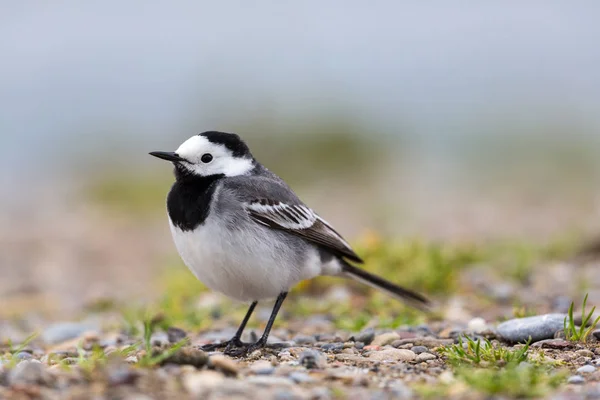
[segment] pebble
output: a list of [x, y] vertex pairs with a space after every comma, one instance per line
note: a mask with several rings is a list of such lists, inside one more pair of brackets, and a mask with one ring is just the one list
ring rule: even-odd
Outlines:
[[153, 347], [154, 346], [163, 347], [168, 345], [170, 341], [169, 340], [167, 333], [163, 332], [157, 332], [151, 335], [150, 341]]
[[590, 365], [585, 365], [577, 369], [577, 373], [591, 373], [595, 372], [596, 368], [594, 366]]
[[502, 323], [497, 327], [497, 332], [504, 340], [515, 343], [519, 342], [524, 343], [531, 337], [532, 342], [546, 339], [550, 339], [554, 337], [555, 332], [562, 330], [565, 316], [564, 314], [548, 314], [544, 315], [509, 320]]
[[254, 373], [258, 375], [270, 375], [274, 373], [275, 369], [271, 363], [267, 361], [263, 360], [259, 361], [258, 361], [251, 365], [250, 370]]
[[600, 329], [599, 329], [592, 331], [592, 334], [596, 339], [600, 341]]
[[389, 333], [384, 333], [376, 336], [370, 344], [372, 346], [384, 346], [389, 344], [396, 340], [400, 339], [400, 335], [398, 333], [394, 332], [387, 332]]
[[377, 361], [402, 361], [406, 362], [415, 360], [417, 356], [414, 352], [406, 349], [400, 349], [390, 348], [379, 351], [371, 352], [369, 356], [369, 359]]
[[41, 339], [47, 344], [56, 344], [80, 337], [84, 333], [94, 330], [95, 327], [85, 323], [71, 322], [64, 322], [62, 323], [58, 323], [51, 325], [42, 332]]
[[173, 327], [169, 327], [167, 331], [167, 335], [169, 343], [176, 343], [186, 338], [187, 336], [186, 332], [183, 330], [179, 328]]
[[222, 385], [225, 378], [222, 374], [215, 371], [207, 370], [205, 371], [190, 373], [184, 375], [182, 381], [184, 387], [191, 395], [199, 396], [203, 394], [208, 390]]
[[303, 335], [297, 335], [292, 339], [296, 344], [303, 345], [308, 345], [313, 344], [317, 341], [316, 340], [313, 336]]
[[375, 336], [375, 332], [373, 328], [367, 328], [362, 331], [356, 335], [354, 337], [355, 342], [361, 342], [365, 345], [369, 345], [374, 340]]
[[259, 375], [257, 376], [250, 376], [244, 381], [254, 384], [264, 386], [292, 386], [294, 382], [290, 379], [285, 377], [271, 376], [263, 376]]
[[417, 354], [423, 353], [428, 351], [428, 348], [424, 346], [412, 346], [410, 350]]
[[190, 365], [191, 365], [197, 368], [200, 368], [207, 364], [209, 360], [208, 355], [203, 351], [197, 348], [191, 347], [182, 347], [178, 352], [174, 354], [163, 362], [163, 364]]
[[238, 363], [232, 359], [228, 357], [221, 355], [214, 355], [210, 357], [210, 364], [216, 369], [220, 370], [226, 374], [231, 375], [236, 375], [239, 371]]
[[485, 319], [481, 318], [477, 317], [479, 318], [474, 318], [470, 320], [467, 326], [468, 331], [478, 334], [485, 331], [488, 328]]
[[437, 359], [437, 357], [433, 354], [427, 352], [423, 352], [417, 356], [416, 360], [420, 362]]
[[309, 375], [303, 372], [297, 372], [299, 371], [295, 372], [292, 372], [289, 376], [290, 379], [295, 382], [300, 384], [305, 383], [311, 383], [315, 381], [316, 380]]
[[572, 384], [583, 384], [585, 383], [585, 379], [582, 376], [578, 375], [574, 375], [570, 377], [569, 377], [567, 381], [567, 383]]
[[587, 349], [580, 349], [582, 350], [577, 350], [576, 353], [579, 356], [585, 357], [594, 358], [595, 354], [591, 351]]
[[573, 346], [573, 343], [565, 340], [563, 339], [545, 339], [547, 340], [542, 340], [535, 343], [530, 347], [534, 347], [547, 348], [556, 349], [564, 349], [569, 348]]
[[108, 369], [108, 380], [109, 384], [114, 386], [119, 385], [123, 385], [132, 384], [136, 381], [139, 376], [139, 373], [131, 367], [125, 364], [126, 365], [119, 365]]
[[320, 346], [323, 351], [332, 352], [338, 352], [344, 349], [344, 343], [338, 342], [336, 343], [326, 343]]
[[21, 351], [15, 355], [16, 358], [20, 360], [32, 359], [33, 357], [31, 353], [23, 351]]
[[299, 360], [299, 364], [303, 366], [308, 369], [324, 369], [327, 365], [327, 360], [325, 356], [321, 353], [315, 350], [304, 350], [300, 355]]
[[9, 372], [8, 379], [9, 385], [42, 385], [48, 382], [49, 376], [43, 364], [36, 360], [25, 360], [20, 362]]

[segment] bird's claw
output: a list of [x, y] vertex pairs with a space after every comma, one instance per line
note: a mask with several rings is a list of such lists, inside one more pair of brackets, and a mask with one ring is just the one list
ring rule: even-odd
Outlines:
[[256, 343], [250, 344], [244, 344], [238, 345], [234, 344], [228, 345], [224, 352], [227, 355], [233, 357], [242, 357], [255, 351], [264, 348], [266, 343], [262, 340], [258, 340]]
[[221, 348], [225, 348], [225, 352], [227, 349], [234, 348], [243, 347], [245, 344], [238, 339], [233, 338], [235, 339], [228, 340], [224, 342], [212, 344], [207, 344], [200, 347], [204, 351], [214, 351]]

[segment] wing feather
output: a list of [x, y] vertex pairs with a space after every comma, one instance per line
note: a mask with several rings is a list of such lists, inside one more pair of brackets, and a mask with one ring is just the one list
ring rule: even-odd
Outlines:
[[336, 230], [328, 223], [317, 215], [313, 210], [302, 204], [294, 204], [292, 205], [281, 202], [265, 199], [259, 199], [246, 204], [246, 209], [252, 219], [261, 224], [274, 229], [279, 229], [303, 238], [312, 242], [326, 249], [339, 256], [355, 262], [361, 263], [363, 262], [350, 246]]

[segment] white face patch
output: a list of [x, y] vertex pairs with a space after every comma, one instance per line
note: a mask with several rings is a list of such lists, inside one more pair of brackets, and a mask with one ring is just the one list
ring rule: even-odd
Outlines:
[[[176, 154], [188, 161], [179, 163], [194, 174], [201, 176], [208, 176], [222, 174], [229, 177], [234, 176], [243, 175], [249, 172], [254, 167], [252, 159], [233, 156], [230, 150], [223, 145], [210, 142], [206, 137], [198, 135], [192, 137], [184, 142], [176, 151]], [[209, 153], [213, 159], [207, 163], [202, 162], [202, 156]]]

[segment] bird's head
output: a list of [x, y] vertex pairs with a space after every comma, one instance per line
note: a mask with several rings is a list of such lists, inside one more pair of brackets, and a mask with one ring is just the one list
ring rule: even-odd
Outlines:
[[229, 177], [247, 174], [255, 167], [255, 161], [247, 145], [237, 134], [212, 131], [207, 131], [190, 138], [180, 145], [175, 152], [154, 151], [149, 154], [171, 162], [175, 165], [175, 173], [177, 178], [190, 177], [205, 177], [221, 175]]

